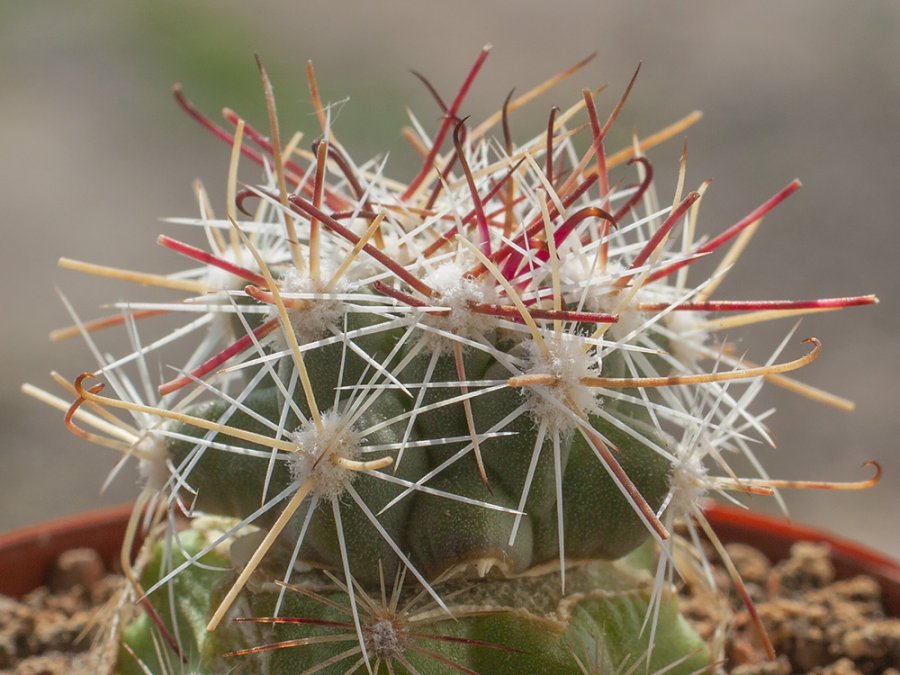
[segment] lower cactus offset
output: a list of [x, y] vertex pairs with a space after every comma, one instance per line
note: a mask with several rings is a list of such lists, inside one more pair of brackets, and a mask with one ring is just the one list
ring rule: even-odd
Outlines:
[[[632, 667], [655, 672], [671, 665], [683, 672], [697, 672], [710, 663], [710, 652], [678, 614], [675, 598], [667, 592], [660, 606], [655, 648], [650, 649], [650, 631], [641, 631], [652, 600], [654, 581], [639, 555], [613, 562], [597, 561], [571, 567], [565, 594], [561, 593], [558, 571], [546, 570], [520, 578], [449, 582], [438, 586], [452, 613], [452, 617], [416, 588], [404, 584], [404, 571], [369, 588], [356, 586], [360, 633], [374, 672], [445, 673], [449, 672], [578, 674], [615, 672]], [[314, 572], [297, 573], [282, 599], [278, 588], [268, 584], [247, 595], [241, 609], [247, 616], [214, 632], [207, 632], [201, 618], [209, 614], [234, 580], [231, 574], [192, 566], [174, 578], [174, 601], [160, 593], [158, 611], [167, 618], [174, 606], [189, 672], [301, 673], [328, 664], [322, 671], [341, 673], [363, 668], [364, 660], [345, 583], [333, 575]], [[125, 631], [122, 664], [124, 673], [168, 672], [159, 652], [155, 626], [145, 614]], [[184, 551], [174, 562], [200, 551], [212, 532], [191, 532], [183, 537]], [[165, 572], [163, 545], [159, 545], [148, 565], [144, 581], [149, 585]], [[204, 564], [228, 566], [228, 557], [212, 552], [203, 557]]]
[[[709, 299], [762, 218], [800, 186], [796, 180], [715, 238], [695, 238], [698, 209], [706, 185], [683, 196], [684, 164], [672, 207], [658, 207], [645, 149], [687, 128], [697, 114], [614, 155], [605, 155], [606, 134], [629, 90], [602, 125], [590, 93], [564, 113], [554, 108], [546, 131], [519, 145], [510, 136], [508, 118], [533, 92], [506, 103], [502, 113], [473, 128], [460, 118], [460, 105], [486, 56], [484, 51], [449, 108], [434, 139], [412, 131], [425, 163], [408, 185], [387, 179], [376, 160], [357, 167], [337, 140], [308, 71], [323, 136], [311, 152], [281, 147], [269, 82], [261, 68], [272, 120], [271, 141], [227, 110], [234, 132], [220, 129], [175, 92], [185, 110], [233, 146], [226, 220], [215, 219], [200, 187], [201, 218], [176, 221], [204, 228], [210, 252], [162, 235], [159, 243], [201, 264], [177, 276], [141, 275], [65, 260], [65, 267], [185, 290], [190, 297], [174, 303], [120, 303], [123, 315], [78, 327], [90, 343], [92, 329], [124, 323], [136, 352], [76, 379], [74, 403], [65, 418], [73, 432], [138, 458], [146, 483], [132, 520], [132, 537], [143, 512], [150, 523], [143, 576], [125, 566], [133, 591], [158, 607], [128, 628], [120, 666], [130, 672], [166, 670], [181, 659], [200, 672], [268, 672], [551, 673], [656, 670], [691, 673], [718, 658], [682, 621], [666, 580], [677, 561], [672, 528], [682, 519], [703, 521], [698, 502], [707, 490], [771, 493], [785, 482], [735, 477], [725, 462], [729, 452], [752, 456], [748, 441], [766, 433], [747, 408], [764, 378], [783, 377], [819, 356], [817, 339], [802, 357], [781, 360], [782, 343], [764, 367], [749, 365], [718, 339], [706, 312], [746, 312], [727, 326], [875, 302], [874, 296], [802, 301], [717, 301]], [[148, 364], [170, 341], [206, 329], [189, 362], [153, 396]], [[180, 311], [197, 314], [183, 329], [150, 342], [137, 336], [136, 320]], [[734, 241], [719, 271], [697, 285], [687, 282], [688, 265]], [[267, 166], [267, 183], [238, 192], [235, 187], [239, 154]], [[177, 513], [225, 517], [221, 531], [173, 532]], [[626, 161], [637, 169], [636, 185], [608, 173]], [[102, 419], [96, 410], [128, 410], [129, 422]], [[143, 389], [128, 380], [130, 364], [136, 365]], [[106, 396], [94, 377], [103, 377], [116, 395]], [[502, 120], [502, 142], [487, 135]], [[738, 396], [731, 381], [750, 383]]]

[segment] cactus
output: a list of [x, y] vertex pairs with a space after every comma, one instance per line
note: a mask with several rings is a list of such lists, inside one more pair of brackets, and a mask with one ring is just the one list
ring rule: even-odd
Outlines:
[[[475, 127], [462, 114], [464, 100], [488, 50], [483, 51], [449, 106], [433, 91], [443, 118], [432, 139], [418, 125], [408, 134], [424, 159], [408, 184], [387, 178], [383, 159], [356, 165], [338, 139], [309, 67], [308, 78], [321, 135], [310, 151], [281, 140], [271, 85], [260, 64], [270, 120], [269, 138], [226, 109], [227, 131], [195, 109], [177, 87], [176, 100], [191, 116], [232, 147], [225, 217], [216, 217], [199, 186], [200, 218], [170, 221], [199, 228], [208, 240], [203, 248], [163, 235], [158, 243], [196, 265], [176, 276], [138, 273], [63, 259], [64, 268], [179, 290], [187, 295], [166, 303], [118, 303], [120, 314], [91, 322], [74, 322], [97, 356], [99, 368], [74, 380], [72, 403], [30, 387], [28, 391], [61, 408], [72, 432], [136, 460], [144, 481], [121, 556], [131, 598], [147, 609], [122, 631], [121, 672], [267, 672], [480, 673], [694, 672], [714, 664], [719, 654], [680, 618], [671, 581], [700, 560], [699, 532], [716, 542], [699, 505], [707, 491], [773, 494], [778, 488], [818, 485], [734, 475], [726, 461], [733, 453], [753, 458], [749, 440], [768, 436], [748, 407], [765, 379], [825, 398], [784, 375], [816, 359], [822, 346], [812, 337], [800, 356], [782, 357], [782, 350], [794, 350], [793, 330], [760, 367], [735, 354], [716, 328], [876, 302], [872, 295], [804, 301], [723, 301], [710, 298], [764, 217], [800, 186], [795, 180], [719, 234], [702, 238], [695, 229], [705, 184], [686, 194], [684, 160], [672, 206], [659, 206], [645, 151], [695, 123], [695, 113], [615, 154], [606, 153], [607, 133], [625, 102], [634, 77], [604, 122], [590, 90], [566, 111], [552, 108], [547, 128], [524, 142], [514, 140], [508, 123], [515, 110], [586, 62], [504, 104], [501, 112]], [[149, 374], [172, 343], [194, 339], [191, 357], [162, 385]], [[122, 325], [135, 349], [118, 360], [104, 356], [93, 340], [95, 330]], [[142, 329], [158, 314], [191, 317], [182, 327], [148, 341]], [[697, 284], [687, 272], [698, 258], [728, 249], [717, 271]], [[263, 165], [264, 182], [238, 190], [240, 158]], [[129, 553], [140, 528], [146, 541], [137, 561]], [[737, 319], [709, 320], [717, 312], [738, 312]], [[833, 487], [868, 487], [876, 478]]]

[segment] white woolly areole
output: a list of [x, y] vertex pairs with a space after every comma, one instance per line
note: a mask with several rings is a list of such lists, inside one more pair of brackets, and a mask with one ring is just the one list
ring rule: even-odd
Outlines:
[[389, 662], [394, 658], [402, 654], [406, 648], [409, 630], [395, 617], [385, 616], [363, 626], [363, 633], [367, 651], [377, 658]]
[[564, 333], [544, 336], [550, 357], [548, 361], [533, 342], [529, 343], [531, 354], [531, 366], [526, 370], [526, 374], [551, 374], [557, 382], [552, 385], [535, 385], [527, 387], [527, 402], [530, 413], [537, 423], [546, 423], [550, 431], [566, 433], [574, 429], [577, 423], [561, 409], [573, 407], [587, 416], [596, 412], [600, 409], [600, 399], [591, 388], [581, 383], [581, 378], [597, 376], [596, 360], [584, 349], [584, 343], [580, 336]]
[[[418, 215], [395, 213], [390, 216], [401, 224], [396, 228], [387, 226], [391, 218], [385, 218], [380, 229], [382, 240], [381, 251], [391, 259], [400, 265], [405, 267], [419, 262], [421, 254], [417, 245], [419, 240], [410, 238], [408, 232], [421, 225]], [[348, 274], [352, 278], [358, 278], [383, 273], [384, 269], [366, 254], [357, 258]], [[395, 199], [394, 195], [389, 199]]]
[[144, 481], [146, 486], [154, 490], [162, 490], [170, 477], [170, 472], [167, 462], [168, 456], [166, 438], [147, 430], [134, 446], [134, 449], [142, 455], [138, 465], [139, 474]]
[[[204, 282], [211, 288], [219, 292], [204, 298], [204, 303], [230, 305], [229, 298], [222, 292], [235, 291], [242, 291], [247, 284], [246, 280], [232, 273], [214, 265], [209, 265], [206, 270]], [[228, 311], [213, 313], [213, 321], [210, 327], [210, 331], [225, 336], [232, 335], [235, 329], [233, 323], [234, 315]], [[218, 257], [228, 262], [242, 266], [252, 271], [258, 272], [258, 266], [251, 256], [247, 254], [237, 258], [232, 250], [229, 248], [217, 254]], [[240, 311], [240, 303], [237, 310]]]
[[[428, 316], [428, 323], [441, 330], [465, 337], [474, 337], [483, 335], [496, 327], [496, 317], [472, 311], [468, 303], [497, 304], [497, 295], [493, 283], [485, 279], [474, 279], [464, 277], [467, 268], [457, 262], [445, 262], [428, 273], [422, 281], [437, 292], [437, 296], [432, 303], [450, 311]], [[432, 350], [443, 352], [450, 349], [452, 345], [450, 341], [442, 337], [429, 333], [426, 337]]]
[[675, 464], [672, 469], [669, 480], [669, 485], [672, 496], [668, 509], [677, 519], [693, 513], [700, 501], [706, 494], [708, 485], [707, 478], [707, 469], [704, 464], [701, 453], [692, 452]]
[[[211, 288], [232, 291], [243, 289], [248, 282], [244, 279], [237, 276], [231, 272], [214, 265], [209, 265], [206, 272], [206, 282]], [[233, 250], [229, 247], [223, 251], [216, 253], [216, 257], [255, 272], [260, 272], [255, 260], [248, 252], [244, 252], [240, 257], [236, 256]]]
[[614, 339], [621, 339], [641, 326], [646, 317], [633, 309], [634, 304], [647, 299], [642, 290], [626, 304], [623, 304], [633, 290], [627, 287], [622, 289], [614, 284], [627, 270], [623, 265], [611, 259], [604, 274], [595, 269], [585, 270], [574, 264], [569, 264], [565, 268], [573, 279], [577, 287], [586, 288], [584, 308], [588, 311], [618, 315], [618, 321], [609, 325], [607, 332]]
[[709, 337], [709, 332], [702, 326], [705, 322], [705, 313], [692, 311], [673, 311], [663, 319], [663, 323], [673, 333], [670, 342], [670, 353], [680, 363], [694, 367], [703, 356], [703, 349]]
[[321, 419], [322, 427], [320, 431], [311, 419], [292, 435], [292, 440], [300, 446], [292, 458], [290, 467], [293, 478], [301, 485], [311, 478], [314, 483], [311, 494], [318, 497], [332, 501], [340, 497], [348, 484], [353, 481], [357, 472], [341, 464], [340, 459], [357, 460], [361, 454], [358, 445], [360, 441], [359, 435], [346, 427], [346, 419], [339, 413], [331, 411], [322, 415]]
[[[629, 335], [635, 335], [650, 316], [636, 311], [635, 307], [638, 302], [650, 301], [646, 293], [640, 291], [632, 297], [628, 303], [624, 303], [633, 289], [615, 289], [608, 288], [600, 290], [594, 297], [593, 302], [586, 303], [592, 311], [617, 314], [619, 320], [609, 326], [608, 337], [614, 340], [620, 340]], [[635, 341], [636, 336], [629, 341]]]
[[[631, 288], [620, 289], [604, 283], [592, 289], [587, 299], [586, 308], [592, 311], [618, 314], [619, 320], [608, 328], [608, 336], [618, 341], [629, 335], [633, 335], [631, 342], [636, 342], [639, 330], [653, 315], [649, 313], [636, 311], [636, 307], [641, 304], [678, 303], [682, 298], [683, 292], [672, 287], [662, 286], [642, 287], [635, 292]], [[673, 310], [668, 312], [660, 320], [659, 325], [670, 331], [669, 350], [675, 359], [686, 366], [696, 364], [709, 333], [701, 327], [706, 317], [703, 312]], [[615, 278], [624, 271], [624, 267], [620, 272], [611, 274]], [[630, 301], [623, 306], [626, 297]]]
[[[304, 344], [316, 341], [325, 335], [329, 325], [335, 324], [341, 326], [346, 305], [340, 300], [325, 298], [318, 298], [310, 300], [302, 300], [305, 304], [304, 308], [286, 307], [298, 344]], [[290, 267], [281, 280], [281, 294], [304, 293], [323, 293], [322, 282], [311, 279], [308, 274], [301, 274], [295, 267]], [[274, 305], [269, 309], [268, 320], [278, 316], [278, 309]], [[342, 293], [343, 286], [339, 282], [329, 293]], [[278, 332], [276, 340], [285, 348], [283, 336]], [[330, 279], [329, 272], [323, 269], [320, 279]]]

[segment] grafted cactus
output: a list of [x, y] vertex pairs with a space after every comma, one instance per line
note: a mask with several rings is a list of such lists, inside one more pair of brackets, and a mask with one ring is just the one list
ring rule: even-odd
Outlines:
[[[119, 667], [124, 671], [275, 672], [499, 673], [692, 672], [716, 663], [717, 647], [704, 644], [679, 615], [671, 587], [672, 569], [696, 561], [699, 542], [695, 521], [712, 537], [698, 504], [707, 490], [769, 493], [788, 484], [765, 477], [739, 478], [727, 467], [728, 454], [751, 455], [749, 440], [766, 432], [748, 408], [765, 378], [803, 390], [782, 374], [810, 363], [821, 349], [813, 337], [804, 355], [784, 358], [790, 335], [761, 367], [749, 363], [718, 338], [720, 327], [875, 302], [874, 295], [803, 301], [723, 301], [710, 298], [762, 218], [800, 186], [795, 180], [736, 223], [707, 239], [695, 229], [703, 186], [685, 194], [683, 163], [672, 206], [659, 206], [645, 151], [697, 121], [696, 113], [618, 153], [606, 153], [607, 134], [634, 80], [603, 123], [590, 91], [565, 112], [552, 108], [547, 129], [523, 142], [513, 139], [508, 121], [518, 107], [583, 64], [521, 96], [477, 127], [461, 117], [466, 94], [488, 51], [484, 51], [450, 105], [435, 95], [444, 117], [433, 139], [417, 126], [408, 134], [425, 159], [409, 184], [388, 179], [383, 160], [356, 165], [340, 143], [308, 70], [321, 136], [309, 152], [280, 139], [270, 84], [261, 67], [270, 115], [269, 139], [227, 110], [228, 131], [203, 116], [176, 90], [180, 105], [233, 149], [225, 217], [217, 219], [199, 187], [200, 218], [172, 221], [201, 228], [208, 235], [205, 249], [162, 235], [158, 243], [198, 263], [180, 275], [144, 275], [67, 260], [64, 267], [187, 291], [187, 296], [168, 303], [119, 303], [121, 315], [77, 325], [93, 348], [92, 330], [124, 324], [135, 351], [117, 360], [100, 356], [99, 370], [76, 378], [72, 404], [39, 394], [64, 409], [72, 431], [137, 459], [145, 480], [122, 556], [130, 591], [149, 610], [126, 628]], [[161, 385], [149, 375], [170, 343], [198, 334], [191, 358]], [[190, 312], [185, 327], [149, 341], [137, 331], [159, 313]], [[691, 262], [729, 247], [717, 272], [696, 284], [687, 277]], [[238, 190], [236, 176], [241, 155], [265, 167], [263, 184]], [[136, 566], [128, 553], [140, 523], [146, 528], [145, 549]], [[740, 312], [739, 319], [709, 320], [710, 312]], [[687, 522], [688, 539], [673, 538], [677, 522]], [[182, 516], [193, 519], [189, 531], [177, 533]]]

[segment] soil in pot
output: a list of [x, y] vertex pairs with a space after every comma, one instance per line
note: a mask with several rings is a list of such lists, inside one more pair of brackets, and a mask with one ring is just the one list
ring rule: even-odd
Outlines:
[[114, 601], [123, 584], [122, 578], [108, 572], [105, 563], [96, 550], [89, 548], [78, 548], [63, 552], [52, 566], [48, 582], [18, 599], [0, 594], [0, 671], [26, 675], [47, 675], [61, 673], [104, 673], [111, 669], [116, 654], [103, 654], [91, 648], [100, 627], [98, 621], [105, 606]]
[[[773, 565], [762, 551], [746, 544], [734, 543], [725, 546], [741, 576], [778, 657], [776, 661], [768, 661], [748, 610], [735, 592], [730, 599], [734, 615], [725, 644], [725, 671], [737, 675], [789, 675], [793, 673], [812, 673], [826, 675], [887, 674], [900, 675], [900, 618], [886, 616], [879, 581], [865, 574], [838, 580], [828, 544], [800, 541], [791, 546], [789, 557]], [[712, 639], [719, 618], [710, 599], [685, 587], [682, 597], [682, 609], [706, 639]], [[719, 565], [714, 570], [719, 587], [728, 588], [730, 584], [726, 571]], [[710, 550], [709, 559], [714, 560], [716, 555]]]
[[[886, 673], [900, 675], [900, 563], [870, 549], [810, 527], [728, 505], [710, 501], [703, 510], [736, 564], [779, 658], [775, 663], [767, 662], [746, 608], [733, 592], [730, 599], [734, 618], [724, 650], [728, 661], [728, 671], [748, 675], [755, 673]], [[687, 601], [687, 611], [709, 627], [711, 612], [695, 598]], [[715, 574], [731, 588], [720, 565]]]

